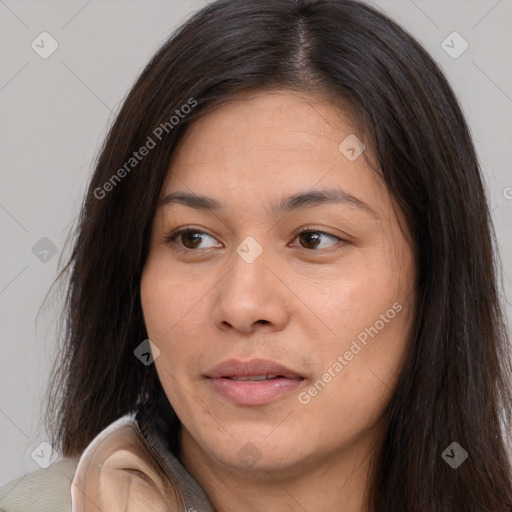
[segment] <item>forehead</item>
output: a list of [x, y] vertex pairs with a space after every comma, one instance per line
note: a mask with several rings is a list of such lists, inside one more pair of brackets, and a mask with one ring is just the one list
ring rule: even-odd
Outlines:
[[[333, 149], [331, 144], [354, 133], [355, 129], [349, 119], [348, 114], [322, 96], [290, 91], [265, 91], [241, 95], [224, 103], [192, 124], [178, 148], [177, 158], [192, 157], [197, 161], [212, 154], [220, 155], [245, 154], [249, 157], [256, 153], [260, 152], [262, 158], [278, 158], [281, 153], [287, 161], [291, 158], [303, 160], [318, 153], [334, 149], [330, 154], [337, 154], [337, 143]], [[199, 139], [204, 143], [194, 148], [194, 154], [183, 155], [187, 142], [190, 138]]]
[[[320, 188], [342, 188], [347, 193], [369, 203], [387, 202], [385, 186], [365, 161], [371, 148], [366, 147], [365, 152], [357, 155], [364, 147], [348, 114], [324, 97], [289, 91], [271, 91], [242, 96], [223, 104], [194, 122], [189, 128], [175, 151], [160, 197], [176, 191], [190, 192], [203, 195], [222, 197], [227, 201], [238, 198], [274, 198]], [[347, 153], [353, 147], [356, 154]]]

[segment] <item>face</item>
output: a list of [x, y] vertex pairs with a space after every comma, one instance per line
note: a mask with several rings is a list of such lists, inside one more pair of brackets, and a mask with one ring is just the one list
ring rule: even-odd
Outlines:
[[141, 299], [148, 336], [161, 352], [154, 362], [165, 393], [183, 425], [182, 438], [184, 450], [194, 447], [207, 459], [227, 468], [251, 471], [316, 467], [324, 461], [340, 458], [375, 441], [380, 418], [396, 384], [408, 339], [413, 311], [415, 271], [405, 223], [380, 178], [366, 163], [348, 117], [326, 100], [316, 96], [284, 91], [262, 92], [231, 101], [192, 124], [177, 149], [162, 189], [153, 227], [150, 251], [141, 280]]

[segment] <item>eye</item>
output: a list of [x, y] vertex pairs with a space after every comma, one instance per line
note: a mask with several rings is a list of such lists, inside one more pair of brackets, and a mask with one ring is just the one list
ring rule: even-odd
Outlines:
[[[213, 237], [201, 230], [185, 227], [178, 230], [165, 237], [165, 243], [176, 250], [187, 251], [194, 251], [198, 249], [209, 249], [220, 245], [214, 244], [205, 247], [201, 247], [201, 243], [205, 237], [215, 241]], [[312, 251], [317, 251], [321, 249], [327, 249], [335, 245], [339, 242], [344, 243], [344, 240], [336, 236], [323, 231], [307, 227], [295, 232], [295, 239], [299, 238], [302, 248]], [[335, 242], [325, 247], [324, 243], [322, 247], [322, 241], [329, 239]]]
[[[303, 248], [310, 250], [328, 249], [328, 248], [333, 246], [340, 242], [344, 243], [344, 240], [334, 235], [318, 230], [313, 229], [310, 227], [302, 229], [295, 233], [295, 237], [299, 239], [301, 244]], [[322, 240], [325, 240], [328, 239], [335, 241], [330, 245], [322, 246]]]
[[216, 240], [206, 233], [197, 229], [189, 228], [182, 228], [165, 237], [165, 243], [174, 248], [174, 246], [178, 245], [177, 250], [187, 250], [206, 249], [216, 246], [212, 245], [208, 247], [199, 247], [204, 237], [210, 238], [212, 240]]

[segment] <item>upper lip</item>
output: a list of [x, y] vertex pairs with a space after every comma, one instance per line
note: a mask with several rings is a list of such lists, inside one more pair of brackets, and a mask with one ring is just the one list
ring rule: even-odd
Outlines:
[[302, 379], [303, 377], [296, 372], [274, 361], [262, 359], [253, 359], [246, 361], [242, 361], [234, 359], [230, 359], [222, 362], [213, 368], [207, 373], [207, 377], [212, 378], [227, 378], [249, 376], [256, 376], [269, 374], [291, 379]]

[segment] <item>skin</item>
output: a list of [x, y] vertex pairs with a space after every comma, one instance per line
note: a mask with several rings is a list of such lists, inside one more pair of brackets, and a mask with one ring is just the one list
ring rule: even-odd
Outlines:
[[[398, 379], [411, 328], [414, 306], [415, 267], [406, 224], [380, 178], [362, 156], [350, 162], [337, 147], [348, 135], [356, 133], [347, 115], [321, 96], [284, 90], [246, 94], [217, 108], [191, 125], [174, 156], [160, 196], [179, 191], [209, 196], [223, 203], [219, 211], [204, 211], [173, 202], [156, 208], [151, 245], [141, 282], [141, 299], [148, 335], [161, 351], [154, 363], [166, 394], [181, 421], [181, 457], [186, 468], [201, 483], [217, 511], [366, 511], [364, 493], [372, 461], [382, 439], [381, 417]], [[214, 392], [204, 375], [220, 362], [230, 359], [263, 358], [278, 361], [305, 377], [299, 388], [266, 405], [238, 406]], [[372, 208], [373, 214], [348, 203], [315, 205], [272, 218], [267, 205], [295, 193], [339, 187]], [[359, 334], [377, 322], [397, 302], [402, 308], [359, 351], [340, 371], [333, 371], [333, 364], [348, 351]], [[262, 247], [262, 253], [250, 264], [235, 250], [250, 235]], [[331, 380], [306, 403], [298, 399], [331, 368]], [[180, 227], [187, 227], [207, 234], [184, 235], [167, 244], [166, 237]], [[250, 464], [238, 454], [251, 449], [257, 461]], [[302, 227], [314, 232], [313, 237], [293, 234]]]

